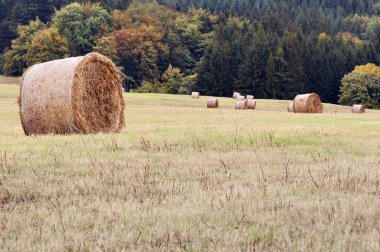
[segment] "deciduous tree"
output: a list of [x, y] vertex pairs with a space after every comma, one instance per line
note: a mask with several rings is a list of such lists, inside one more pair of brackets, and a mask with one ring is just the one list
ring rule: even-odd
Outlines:
[[32, 66], [33, 64], [40, 63], [57, 59], [64, 58], [69, 52], [67, 48], [67, 40], [59, 34], [58, 30], [54, 28], [39, 30], [34, 36], [30, 47], [27, 53], [27, 65]]

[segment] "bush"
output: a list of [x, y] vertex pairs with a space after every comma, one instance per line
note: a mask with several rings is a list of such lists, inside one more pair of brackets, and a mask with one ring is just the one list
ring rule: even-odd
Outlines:
[[341, 81], [340, 96], [339, 104], [345, 105], [362, 104], [369, 108], [375, 108], [380, 107], [380, 68], [372, 64], [368, 64], [364, 66], [360, 66], [356, 67], [354, 71], [344, 76]]
[[57, 29], [51, 28], [49, 29], [45, 29], [37, 31], [33, 38], [32, 42], [28, 51], [26, 55], [27, 57], [27, 64], [30, 68], [33, 64], [41, 63], [58, 59], [64, 58], [69, 52], [67, 48], [67, 40], [59, 34]]
[[142, 86], [135, 91], [138, 93], [168, 93], [168, 90], [164, 87], [163, 87], [161, 83], [157, 81], [151, 82], [147, 81], [143, 81]]

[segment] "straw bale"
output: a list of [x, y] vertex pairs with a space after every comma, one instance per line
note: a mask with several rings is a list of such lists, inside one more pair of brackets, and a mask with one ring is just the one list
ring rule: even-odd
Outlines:
[[294, 102], [291, 102], [288, 106], [287, 111], [288, 109], [288, 112], [294, 113]]
[[252, 109], [252, 110], [256, 108], [256, 100], [250, 99], [251, 100], [247, 100], [247, 109]]
[[236, 99], [239, 95], [240, 97], [240, 93], [236, 92], [233, 93], [233, 98]]
[[207, 107], [208, 108], [217, 108], [219, 107], [219, 103], [218, 99], [214, 98], [210, 98], [209, 100], [208, 98]]
[[365, 106], [363, 105], [353, 105], [352, 109], [352, 113], [365, 113]]
[[239, 101], [236, 101], [235, 105], [235, 109], [238, 110], [243, 110], [247, 109], [247, 100], [242, 101], [238, 100]]
[[198, 92], [192, 92], [191, 97], [194, 99], [199, 99], [200, 97], [200, 93]]
[[19, 100], [20, 117], [23, 128], [26, 135], [39, 134], [58, 134], [112, 132], [119, 132], [125, 125], [124, 111], [125, 105], [122, 93], [122, 79], [118, 70], [112, 62], [106, 57], [96, 53], [91, 53], [85, 56], [63, 59], [34, 65], [27, 70], [21, 80]]
[[322, 113], [323, 111], [323, 106], [320, 99], [319, 95], [315, 93], [310, 93], [312, 94], [307, 94], [297, 95], [294, 99], [293, 104], [294, 102], [294, 112], [297, 113]]
[[238, 101], [244, 101], [245, 100], [245, 96], [238, 95], [236, 98]]

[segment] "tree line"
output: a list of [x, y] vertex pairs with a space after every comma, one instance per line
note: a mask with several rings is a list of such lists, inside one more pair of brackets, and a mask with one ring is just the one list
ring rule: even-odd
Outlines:
[[141, 92], [155, 92], [187, 94], [191, 91], [199, 91], [203, 94], [222, 96], [230, 96], [233, 91], [253, 94], [259, 98], [292, 99], [295, 94], [303, 92], [317, 92], [324, 102], [337, 103], [339, 99], [342, 77], [360, 65], [371, 63], [379, 65], [380, 39], [380, 2], [373, 0], [332, 1], [322, 0], [313, 1], [301, 0], [202, 0], [120, 1], [110, 0], [72, 3], [68, 0], [29, 1], [23, 0], [0, 0], [0, 48], [3, 52], [0, 62], [1, 67], [7, 75], [20, 75], [30, 66], [39, 62], [72, 56], [78, 56], [93, 51], [99, 52], [109, 57], [124, 71], [126, 78], [126, 88]]

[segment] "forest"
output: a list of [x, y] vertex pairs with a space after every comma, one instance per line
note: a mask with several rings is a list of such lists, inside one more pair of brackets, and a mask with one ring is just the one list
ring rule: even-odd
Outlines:
[[351, 104], [353, 100], [341, 93], [345, 91], [355, 94], [362, 86], [354, 90], [347, 84], [349, 72], [371, 74], [375, 71], [358, 71], [358, 66], [366, 64], [377, 71], [364, 99], [371, 99], [372, 106], [380, 105], [380, 70], [375, 66], [380, 64], [380, 0], [374, 0], [172, 0], [146, 0], [142, 1], [105, 0], [101, 1], [37, 0], [0, 0], [0, 71], [7, 75], [18, 76], [34, 64], [50, 60], [81, 55], [94, 51], [110, 57], [125, 75], [125, 89], [129, 91], [186, 94], [194, 90], [206, 95], [229, 96], [236, 91], [264, 99], [292, 99], [297, 93], [316, 92], [321, 96], [323, 102]]

